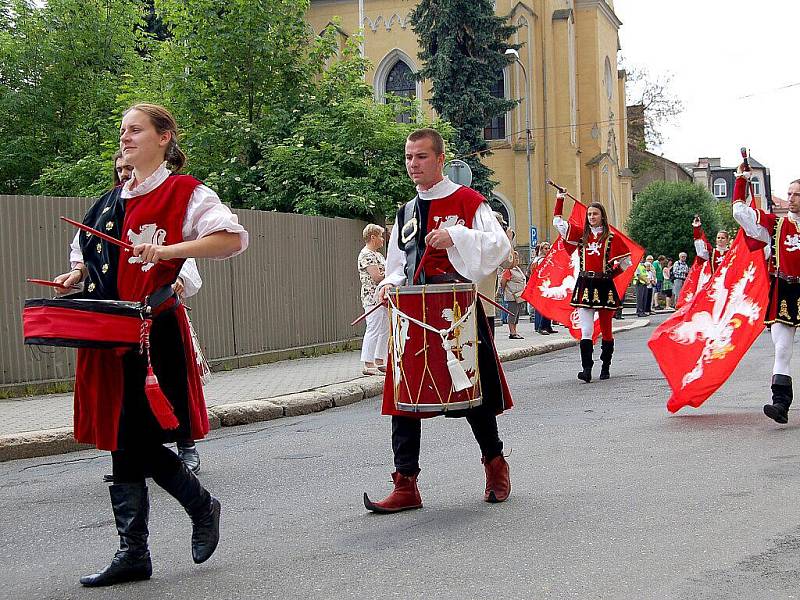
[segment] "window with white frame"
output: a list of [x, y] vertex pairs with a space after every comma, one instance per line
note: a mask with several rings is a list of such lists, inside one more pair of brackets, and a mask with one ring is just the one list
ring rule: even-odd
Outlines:
[[[412, 100], [416, 97], [416, 78], [410, 67], [402, 60], [398, 60], [389, 71], [385, 79], [384, 84], [385, 98], [391, 95]], [[400, 114], [397, 118], [398, 122], [406, 123], [410, 123], [412, 119], [411, 111]]]
[[[504, 113], [491, 119], [484, 129], [484, 139], [489, 140], [496, 140], [505, 139], [506, 135], [506, 114]], [[504, 73], [501, 71], [498, 78], [490, 89], [491, 95], [497, 98], [505, 98], [505, 82]]]
[[715, 197], [719, 198], [723, 198], [727, 197], [727, 181], [723, 178], [716, 178], [713, 183], [713, 192]]
[[753, 176], [750, 180], [753, 186], [753, 194], [756, 196], [762, 196], [761, 189], [761, 182], [758, 176]]

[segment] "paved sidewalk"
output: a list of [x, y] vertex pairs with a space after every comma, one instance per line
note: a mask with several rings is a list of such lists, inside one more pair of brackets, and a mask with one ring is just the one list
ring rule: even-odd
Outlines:
[[[212, 374], [210, 382], [204, 388], [212, 428], [234, 425], [308, 413], [349, 404], [381, 393], [383, 377], [362, 375], [359, 350], [291, 360]], [[0, 461], [83, 449], [72, 438], [72, 393], [19, 398], [0, 401]], [[557, 327], [557, 334], [545, 336], [534, 332], [526, 317], [517, 330], [525, 339], [509, 340], [507, 325], [496, 328], [496, 345], [502, 361], [512, 360], [573, 346], [576, 342], [563, 327]], [[648, 325], [649, 320], [627, 317], [622, 321], [615, 321], [615, 332]]]

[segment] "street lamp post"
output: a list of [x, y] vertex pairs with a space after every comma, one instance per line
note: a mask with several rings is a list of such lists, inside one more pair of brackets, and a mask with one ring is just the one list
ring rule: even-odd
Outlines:
[[527, 175], [527, 205], [529, 232], [529, 265], [533, 258], [532, 238], [531, 234], [533, 225], [532, 220], [532, 190], [531, 167], [531, 145], [530, 104], [529, 100], [530, 88], [527, 73], [524, 64], [521, 62], [519, 52], [515, 49], [506, 49], [505, 54], [509, 56], [513, 56], [515, 61], [520, 67], [522, 71], [525, 83], [525, 107], [526, 151]]

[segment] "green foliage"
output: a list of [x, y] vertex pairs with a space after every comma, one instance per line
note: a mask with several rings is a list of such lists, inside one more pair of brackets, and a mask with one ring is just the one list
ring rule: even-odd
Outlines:
[[[731, 202], [715, 200], [715, 207], [719, 222], [719, 228], [713, 232], [714, 238], [719, 230], [724, 230], [728, 232], [731, 240], [735, 237], [740, 227], [733, 217], [732, 212], [732, 206]], [[713, 245], [713, 238], [709, 238]]]
[[33, 187], [34, 193], [59, 196], [82, 197], [98, 197], [113, 186], [112, 157], [113, 153], [109, 152], [105, 154], [91, 154], [81, 158], [76, 161], [59, 157], [54, 160], [51, 164], [45, 167]]
[[691, 256], [694, 252], [692, 222], [695, 215], [699, 215], [709, 239], [713, 239], [719, 229], [720, 218], [716, 206], [718, 202], [707, 189], [693, 183], [656, 181], [647, 186], [634, 200], [631, 212], [626, 223], [626, 228], [633, 240], [643, 246], [647, 252], [656, 256], [660, 254], [675, 258], [684, 250]]
[[3, 0], [0, 9], [7, 26], [0, 29], [0, 137], [0, 193], [28, 192], [43, 169], [58, 162], [63, 166], [116, 144], [116, 97], [120, 79], [124, 74], [136, 72], [141, 60], [136, 50], [144, 43], [136, 26], [142, 22], [140, 5], [124, 0], [49, 0], [42, 8], [28, 0]]
[[[364, 78], [369, 65], [358, 53], [359, 39], [352, 37], [343, 49], [334, 26], [317, 36], [305, 22], [308, 0], [50, 0], [46, 5], [32, 0], [0, 0], [0, 40], [0, 193], [30, 193], [97, 196], [111, 185], [111, 157], [118, 145], [118, 125], [123, 111], [136, 102], [155, 102], [171, 109], [181, 128], [180, 144], [189, 159], [185, 170], [204, 181], [235, 206], [379, 220], [413, 195], [413, 187], [404, 170], [403, 145], [413, 126], [398, 123], [398, 114], [419, 108], [401, 100], [377, 105]], [[439, 125], [446, 138], [452, 133], [445, 123]]]
[[520, 48], [507, 40], [518, 28], [507, 24], [507, 18], [495, 16], [494, 2], [487, 0], [421, 0], [411, 14], [411, 21], [423, 50], [418, 54], [424, 65], [418, 77], [432, 81], [431, 104], [438, 114], [454, 128], [453, 150], [469, 164], [473, 171], [473, 187], [489, 198], [497, 182], [491, 180], [493, 171], [480, 162], [480, 158], [490, 155], [488, 144], [484, 138], [484, 127], [490, 119], [504, 114], [515, 106], [516, 102], [492, 96], [491, 89], [503, 69], [514, 61], [504, 54], [507, 48]]

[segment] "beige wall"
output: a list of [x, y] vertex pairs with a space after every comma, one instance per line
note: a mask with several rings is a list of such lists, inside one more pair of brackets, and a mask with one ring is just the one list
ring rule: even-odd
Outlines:
[[[527, 90], [519, 65], [511, 65], [505, 71], [507, 96], [513, 98], [527, 98], [530, 104], [532, 135], [531, 179], [532, 199], [532, 223], [539, 229], [539, 238], [554, 238], [556, 234], [551, 225], [554, 190], [545, 183], [549, 177], [586, 201], [614, 202], [608, 209], [616, 225], [621, 226], [631, 207], [631, 180], [624, 176], [627, 165], [624, 84], [624, 74], [617, 71], [618, 21], [609, 3], [603, 0], [496, 0], [497, 13], [510, 15], [511, 24], [520, 26], [512, 41], [522, 44], [519, 53], [528, 75], [529, 86]], [[416, 4], [415, 0], [364, 0], [364, 53], [374, 66], [367, 75], [368, 84], [374, 82], [376, 73], [386, 72], [400, 56], [416, 71], [420, 66], [418, 45], [407, 16]], [[508, 204], [512, 224], [518, 232], [520, 242], [527, 240], [528, 222], [527, 192], [528, 184], [525, 149], [525, 100], [507, 115], [505, 140], [491, 142], [494, 155], [486, 159], [486, 164], [495, 171], [497, 197]], [[358, 33], [359, 0], [312, 0], [308, 20], [315, 31], [319, 32], [335, 17], [341, 18], [341, 29], [348, 34]], [[423, 100], [423, 110], [431, 117], [432, 111], [428, 103], [430, 84], [425, 81], [417, 86], [418, 97]], [[605, 57], [610, 61], [612, 98], [608, 99], [605, 89]], [[585, 164], [600, 155], [598, 164]]]

